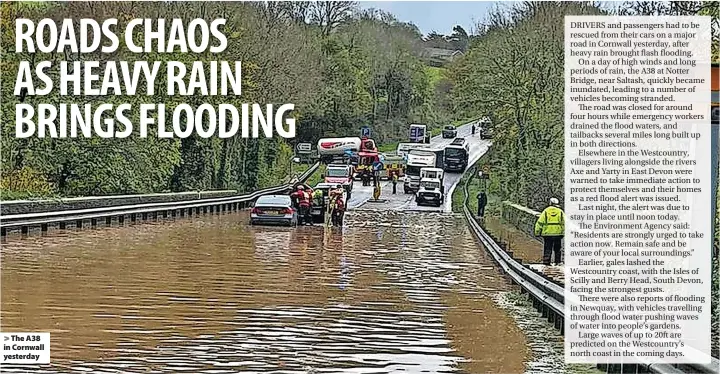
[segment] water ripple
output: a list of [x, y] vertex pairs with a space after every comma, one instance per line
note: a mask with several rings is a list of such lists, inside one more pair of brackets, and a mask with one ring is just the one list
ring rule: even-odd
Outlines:
[[61, 232], [55, 235], [8, 242], [2, 249], [2, 307], [4, 331], [52, 331], [52, 364], [38, 367], [3, 365], [3, 372], [196, 373], [272, 372], [279, 373], [376, 373], [406, 372], [426, 373], [523, 373], [530, 355], [525, 338], [511, 317], [492, 299], [509, 287], [458, 217], [446, 214], [363, 211], [349, 213], [342, 233], [317, 227], [282, 228], [248, 227], [246, 213], [199, 217], [157, 224]]

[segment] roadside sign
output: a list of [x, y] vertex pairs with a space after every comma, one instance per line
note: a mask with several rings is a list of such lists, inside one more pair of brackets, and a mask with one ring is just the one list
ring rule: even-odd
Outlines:
[[297, 153], [302, 154], [304, 154], [311, 153], [312, 149], [312, 144], [310, 143], [300, 143], [296, 145]]
[[361, 128], [361, 137], [370, 137], [371, 132], [369, 127], [365, 126]]

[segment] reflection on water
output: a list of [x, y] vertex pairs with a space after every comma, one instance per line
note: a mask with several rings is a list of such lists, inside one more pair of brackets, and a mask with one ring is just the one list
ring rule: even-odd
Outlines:
[[[365, 211], [348, 213], [343, 233], [318, 227], [279, 228], [248, 227], [246, 213], [199, 217], [167, 223], [60, 233], [51, 236], [8, 241], [2, 250], [2, 331], [51, 331], [52, 363], [33, 372], [93, 371], [97, 372], [216, 373], [247, 371], [388, 373], [397, 371], [418, 372], [523, 373], [528, 355], [524, 336], [511, 318], [491, 300], [508, 287], [485, 252], [480, 250], [461, 220], [448, 215]], [[26, 372], [28, 367], [3, 367], [3, 372]]]

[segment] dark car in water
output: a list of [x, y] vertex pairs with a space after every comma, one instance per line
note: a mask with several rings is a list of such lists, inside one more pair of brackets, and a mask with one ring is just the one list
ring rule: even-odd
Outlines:
[[446, 125], [442, 131], [442, 137], [445, 138], [455, 138], [457, 135], [457, 129], [455, 126], [449, 125], [447, 127]]
[[293, 207], [293, 203], [291, 197], [286, 195], [267, 195], [259, 197], [256, 201], [251, 211], [250, 224], [255, 225], [265, 224], [270, 225], [277, 225], [296, 226], [298, 221], [298, 213]]

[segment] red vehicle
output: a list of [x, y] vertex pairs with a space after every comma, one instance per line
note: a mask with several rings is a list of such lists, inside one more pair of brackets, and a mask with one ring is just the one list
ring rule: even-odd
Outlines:
[[376, 155], [378, 151], [374, 140], [366, 137], [365, 137], [361, 140], [360, 152], [372, 153], [373, 151]]
[[325, 183], [335, 184], [339, 184], [343, 186], [349, 196], [353, 188], [354, 167], [350, 165], [342, 164], [329, 164], [325, 173], [322, 177]]

